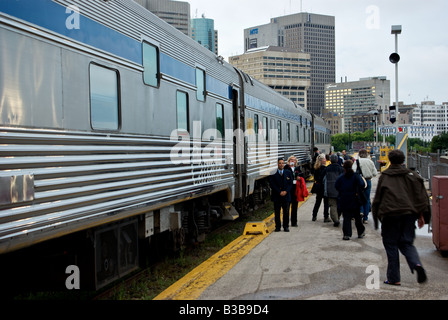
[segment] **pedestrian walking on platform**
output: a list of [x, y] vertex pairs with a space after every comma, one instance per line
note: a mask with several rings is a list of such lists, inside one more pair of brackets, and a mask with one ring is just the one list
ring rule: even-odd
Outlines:
[[388, 260], [387, 275], [387, 279], [384, 283], [392, 285], [400, 285], [401, 283], [399, 256], [400, 251], [405, 257], [412, 273], [417, 272], [417, 282], [421, 283], [427, 280], [426, 274], [421, 262], [417, 251], [414, 245], [416, 222], [418, 219], [418, 225], [421, 229], [425, 223], [429, 223], [430, 209], [429, 198], [422, 178], [417, 174], [408, 169], [403, 166], [405, 155], [401, 150], [392, 150], [389, 154], [390, 167], [383, 172], [379, 179], [375, 196], [372, 206], [372, 212], [374, 219], [376, 229], [378, 229], [378, 220], [381, 221], [381, 233]]
[[353, 170], [364, 177], [367, 183], [367, 187], [364, 191], [365, 197], [367, 199], [367, 203], [361, 206], [361, 212], [363, 215], [363, 222], [367, 224], [369, 213], [371, 210], [371, 203], [370, 199], [371, 189], [372, 184], [371, 183], [371, 179], [377, 175], [377, 171], [375, 165], [372, 160], [368, 158], [368, 151], [362, 148], [359, 152], [359, 158], [355, 161], [353, 166]]
[[335, 187], [335, 182], [344, 172], [343, 168], [338, 164], [338, 155], [331, 155], [330, 159], [331, 163], [330, 165], [326, 167], [324, 179], [324, 196], [328, 199], [330, 215], [335, 227], [338, 227], [340, 224], [340, 219], [341, 213], [338, 207], [337, 199], [339, 194]]
[[[275, 231], [277, 232], [281, 230], [281, 226], [283, 226], [285, 232], [289, 232], [289, 209], [291, 201], [291, 197], [290, 190], [291, 192], [293, 178], [290, 170], [285, 170], [284, 168], [285, 164], [283, 159], [278, 159], [278, 168], [274, 174], [269, 177], [270, 185], [272, 190], [271, 199], [274, 203], [275, 219]], [[283, 210], [283, 224], [281, 221], [281, 210]]]
[[310, 193], [316, 194], [316, 201], [313, 210], [312, 217], [312, 221], [316, 221], [318, 212], [323, 199], [324, 203], [324, 222], [330, 222], [329, 215], [329, 211], [328, 198], [324, 197], [324, 191], [323, 178], [325, 174], [325, 169], [326, 159], [324, 154], [320, 154], [317, 158], [316, 162], [314, 166], [314, 183]]
[[302, 175], [300, 168], [297, 164], [297, 160], [295, 156], [292, 156], [288, 158], [287, 163], [284, 168], [285, 170], [289, 170], [291, 173], [293, 177], [293, 184], [291, 188], [290, 195], [291, 193], [291, 225], [292, 227], [296, 227], [298, 226], [297, 221], [298, 221], [297, 217], [298, 201], [296, 194], [296, 188], [300, 182], [299, 178], [300, 179]]
[[355, 221], [355, 225], [357, 229], [358, 238], [363, 238], [365, 235], [365, 230], [360, 213], [361, 204], [358, 199], [360, 190], [365, 188], [366, 186], [363, 179], [352, 170], [353, 162], [350, 160], [345, 160], [343, 166], [345, 173], [336, 180], [335, 187], [339, 193], [339, 207], [342, 212], [343, 218], [343, 240], [349, 240], [352, 236], [352, 217]]

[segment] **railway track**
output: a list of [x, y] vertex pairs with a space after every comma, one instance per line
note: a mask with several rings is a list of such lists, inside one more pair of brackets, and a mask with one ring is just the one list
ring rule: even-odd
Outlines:
[[272, 204], [270, 202], [260, 207], [251, 214], [241, 218], [236, 221], [224, 223], [213, 230], [208, 234], [204, 242], [191, 245], [176, 253], [176, 257], [163, 256], [159, 261], [155, 262], [146, 268], [135, 273], [123, 280], [104, 290], [93, 297], [93, 300], [146, 300], [151, 299], [156, 296], [197, 266], [224, 247], [243, 233], [245, 225], [248, 221], [258, 220], [262, 220], [271, 215], [273, 211]]

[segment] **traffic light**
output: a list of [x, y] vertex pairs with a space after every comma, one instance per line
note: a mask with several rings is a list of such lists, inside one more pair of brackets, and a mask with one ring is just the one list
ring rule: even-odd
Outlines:
[[400, 60], [400, 55], [397, 53], [392, 53], [389, 58], [390, 62], [394, 64], [397, 64]]

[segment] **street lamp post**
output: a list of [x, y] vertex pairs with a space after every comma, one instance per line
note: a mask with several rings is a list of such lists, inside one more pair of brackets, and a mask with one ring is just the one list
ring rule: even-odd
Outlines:
[[402, 26], [400, 25], [393, 25], [391, 30], [391, 34], [395, 35], [395, 53], [391, 54], [389, 59], [391, 63], [395, 64], [395, 85], [396, 107], [396, 112], [397, 116], [396, 125], [396, 133], [398, 133], [399, 119], [399, 110], [398, 81], [398, 62], [400, 61], [400, 57], [398, 53], [398, 35], [401, 34], [402, 30]]
[[405, 156], [405, 163], [407, 167], [407, 134], [403, 132], [403, 134], [399, 132], [399, 114], [400, 116], [399, 107], [398, 84], [398, 63], [400, 60], [400, 56], [398, 53], [398, 36], [402, 31], [402, 25], [393, 25], [391, 32], [395, 37], [395, 53], [391, 54], [390, 59], [389, 57], [391, 63], [395, 64], [396, 89], [396, 124], [395, 122], [396, 130], [396, 149], [400, 149], [404, 152]]

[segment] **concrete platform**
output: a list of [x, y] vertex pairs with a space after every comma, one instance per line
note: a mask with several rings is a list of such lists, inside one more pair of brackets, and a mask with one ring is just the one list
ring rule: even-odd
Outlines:
[[[315, 202], [314, 194], [299, 209], [299, 227], [291, 227], [289, 232], [282, 232], [271, 233], [221, 277], [202, 291], [197, 300], [286, 300], [305, 299], [318, 300], [322, 299], [353, 300], [371, 300], [410, 299], [427, 300], [448, 299], [448, 259], [442, 257], [433, 244], [431, 234], [427, 232], [427, 225], [419, 232], [415, 243], [429, 280], [424, 284], [417, 283], [415, 274], [411, 274], [404, 257], [400, 255], [402, 282], [401, 286], [384, 285], [387, 261], [381, 238], [380, 230], [375, 230], [371, 218], [366, 227], [366, 238], [358, 239], [353, 222], [353, 236], [351, 241], [342, 241], [342, 227], [334, 227], [332, 223], [323, 223], [323, 203], [320, 209], [317, 221], [311, 221], [312, 210]], [[377, 179], [372, 180], [372, 199], [376, 189]]]

